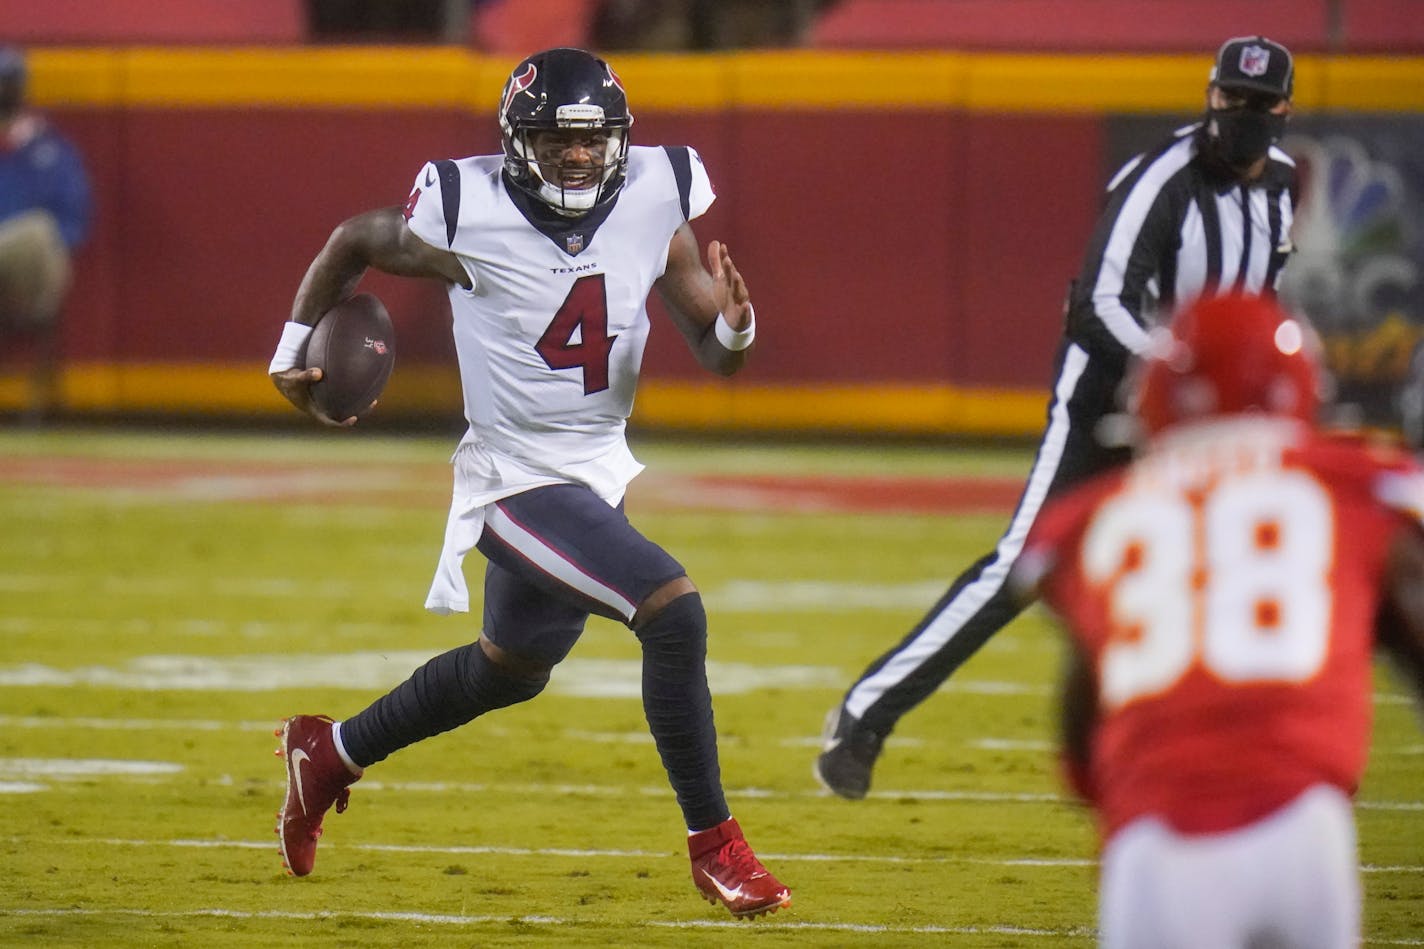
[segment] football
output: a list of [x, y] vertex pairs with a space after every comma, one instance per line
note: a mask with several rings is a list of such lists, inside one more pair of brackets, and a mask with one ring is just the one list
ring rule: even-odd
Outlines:
[[320, 368], [323, 373], [322, 379], [312, 385], [312, 397], [319, 409], [338, 422], [364, 414], [383, 391], [394, 366], [394, 329], [387, 310], [378, 298], [368, 293], [360, 293], [338, 304], [325, 313], [317, 322], [307, 342], [305, 368]]

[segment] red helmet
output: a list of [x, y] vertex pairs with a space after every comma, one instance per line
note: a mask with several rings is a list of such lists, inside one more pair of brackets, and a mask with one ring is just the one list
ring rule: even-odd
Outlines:
[[1147, 431], [1154, 434], [1173, 424], [1209, 416], [1256, 412], [1313, 420], [1319, 404], [1321, 383], [1318, 344], [1309, 325], [1287, 313], [1275, 301], [1252, 295], [1230, 295], [1200, 300], [1178, 312], [1164, 330], [1159, 330], [1138, 372], [1135, 409]]

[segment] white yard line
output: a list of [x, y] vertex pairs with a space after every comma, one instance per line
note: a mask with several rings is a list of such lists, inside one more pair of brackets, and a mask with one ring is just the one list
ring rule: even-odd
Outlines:
[[[731, 919], [707, 920], [647, 920], [622, 923], [605, 919], [575, 918], [535, 915], [475, 915], [427, 913], [400, 911], [333, 911], [314, 913], [283, 911], [246, 911], [226, 909], [197, 909], [182, 911], [155, 911], [126, 908], [102, 909], [65, 908], [0, 909], [0, 916], [35, 917], [118, 917], [164, 919], [288, 920], [293, 921], [360, 920], [375, 922], [410, 923], [463, 927], [523, 925], [556, 928], [583, 928], [595, 923], [604, 928], [695, 929], [746, 931], [747, 921]], [[1042, 929], [1008, 925], [969, 926], [903, 926], [849, 922], [809, 922], [778, 916], [756, 923], [760, 927], [781, 930], [878, 934], [915, 934], [982, 935], [1092, 939], [1096, 931], [1086, 928]], [[1384, 943], [1406, 945], [1415, 943]]]
[[78, 778], [174, 775], [184, 771], [184, 766], [171, 762], [110, 759], [36, 758], [8, 758], [0, 758], [0, 776], [8, 778]]
[[[265, 692], [283, 689], [330, 688], [367, 691], [390, 689], [440, 650], [370, 651], [323, 654], [253, 654], [220, 657], [178, 654], [135, 656], [110, 664], [64, 667], [34, 662], [0, 666], [0, 687], [46, 687], [50, 688], [97, 687], [144, 691], [216, 691]], [[845, 675], [834, 666], [753, 664], [712, 660], [705, 664], [714, 694], [729, 695], [764, 689], [819, 689], [836, 687]], [[551, 693], [588, 698], [639, 699], [642, 691], [642, 667], [639, 659], [571, 658], [560, 664], [548, 688]]]
[[[240, 636], [246, 639], [257, 639], [308, 634], [312, 628], [310, 623], [294, 622], [240, 621], [174, 617], [83, 618], [58, 616], [9, 615], [0, 618], [0, 634], [15, 635], [60, 633], [85, 638], [102, 635], [108, 643], [121, 636], [150, 637], [162, 634], [201, 638]], [[392, 624], [342, 622], [328, 625], [321, 627], [337, 639], [341, 637], [391, 634]]]
[[[669, 794], [665, 785], [643, 786], [584, 784], [438, 781], [381, 781], [367, 778], [357, 788], [361, 793], [381, 792], [470, 795], [479, 794], [501, 794], [522, 797], [558, 797], [577, 795], [596, 797], [622, 797], [630, 795], [659, 799]], [[43, 777], [56, 780], [102, 775], [106, 780], [149, 783], [166, 775], [171, 777], [183, 768], [180, 764], [161, 762], [92, 762], [69, 759], [0, 759], [0, 779]], [[985, 790], [921, 789], [882, 789], [869, 792], [869, 799], [914, 802], [1063, 805], [1073, 803], [1074, 799], [1059, 793], [1014, 793]], [[831, 792], [818, 788], [792, 790], [749, 787], [728, 787], [728, 797], [776, 801], [831, 798]], [[1424, 811], [1424, 801], [1373, 801], [1356, 801], [1355, 808], [1362, 811]], [[0, 793], [30, 793], [48, 788], [23, 780], [11, 786], [0, 782]], [[233, 786], [238, 782], [229, 774], [215, 776], [210, 783], [219, 787]], [[275, 778], [269, 783], [275, 796], [284, 785], [281, 778]], [[243, 723], [264, 730], [270, 730], [268, 723]], [[0, 727], [5, 727], [9, 720], [0, 716]]]
[[1043, 740], [1010, 739], [990, 737], [980, 737], [966, 742], [970, 746], [978, 750], [1056, 754], [1058, 747], [1054, 742]]
[[[487, 845], [438, 845], [359, 843], [332, 843], [323, 844], [323, 850], [336, 849], [369, 852], [458, 856], [496, 856], [590, 858], [685, 858], [685, 854], [670, 851], [582, 848], [533, 848]], [[791, 862], [856, 863], [899, 865], [962, 865], [1054, 869], [1096, 867], [1097, 861], [1089, 858], [995, 857], [972, 857], [952, 855], [927, 856], [863, 853], [843, 854], [817, 853], [763, 852], [762, 859]], [[156, 840], [121, 838], [66, 838], [56, 840], [45, 839], [46, 844], [61, 843], [79, 846], [104, 846], [130, 848], [154, 848], [276, 850], [273, 840], [249, 841], [225, 839], [190, 839]], [[1422, 865], [1362, 865], [1361, 872], [1371, 874], [1416, 874], [1424, 872]], [[35, 843], [34, 838], [11, 838]]]
[[260, 731], [273, 732], [279, 723], [275, 720], [267, 721], [239, 721], [175, 719], [76, 717], [25, 716], [0, 715], [0, 729], [64, 729], [69, 728], [108, 731]]
[[[901, 610], [908, 604], [933, 602], [943, 591], [944, 580], [934, 579], [896, 583], [872, 584], [824, 581], [735, 581], [703, 593], [709, 613], [724, 612], [784, 613]], [[422, 597], [423, 587], [356, 581], [282, 577], [213, 578], [201, 583], [192, 578], [100, 578], [89, 592], [107, 597], [135, 597], [222, 596], [249, 599], [349, 599], [355, 592], [387, 594], [396, 602]], [[74, 590], [74, 577], [65, 573], [33, 571], [8, 573], [0, 577], [0, 593], [50, 593]]]
[[[323, 848], [379, 853], [426, 854], [449, 856], [491, 856], [636, 859], [669, 858], [685, 859], [685, 855], [671, 850], [655, 851], [627, 849], [575, 848], [533, 848], [489, 845], [433, 845], [365, 843], [324, 843]], [[759, 855], [767, 860], [833, 863], [837, 862], [900, 865], [977, 865], [1002, 867], [1077, 868], [1096, 866], [1096, 860], [1081, 858], [1059, 858], [931, 856], [861, 853], [846, 854], [765, 852]], [[124, 848], [149, 848], [275, 850], [274, 841], [210, 840], [187, 839], [157, 840], [113, 838], [66, 838], [59, 842], [82, 846], [104, 846]]]
[[[250, 732], [273, 731], [278, 725], [277, 720], [236, 720], [21, 716], [0, 714], [0, 729], [77, 729], [107, 731], [193, 731], [216, 732], [232, 730]], [[963, 741], [964, 746], [984, 751], [1017, 752], [1032, 754], [1056, 754], [1057, 744], [1048, 740], [981, 736]], [[653, 740], [647, 731], [599, 732], [576, 729], [563, 729], [556, 734], [560, 739], [601, 744], [651, 745]], [[1399, 746], [1377, 745], [1371, 748], [1371, 755], [1410, 756], [1424, 755], [1424, 744], [1408, 744]], [[792, 748], [819, 748], [824, 740], [820, 735], [788, 736], [777, 740], [777, 746]], [[895, 735], [886, 744], [892, 748], [926, 748], [936, 743], [920, 737]], [[962, 684], [965, 691], [982, 689], [983, 694], [1002, 695], [1004, 683], [966, 681]], [[514, 731], [499, 725], [483, 722], [478, 726], [481, 733], [492, 737], [517, 735]]]

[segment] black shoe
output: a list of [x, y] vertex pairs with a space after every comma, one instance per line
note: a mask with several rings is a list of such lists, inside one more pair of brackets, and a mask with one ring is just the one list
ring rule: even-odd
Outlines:
[[829, 790], [846, 799], [857, 800], [865, 798], [870, 786], [872, 769], [882, 749], [884, 737], [860, 726], [859, 721], [845, 712], [843, 706], [837, 706], [827, 715], [823, 736], [823, 748], [814, 765], [813, 772], [818, 781]]

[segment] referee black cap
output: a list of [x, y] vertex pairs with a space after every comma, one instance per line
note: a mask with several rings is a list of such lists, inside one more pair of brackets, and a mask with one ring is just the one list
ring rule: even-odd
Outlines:
[[1284, 46], [1262, 36], [1229, 38], [1220, 48], [1210, 76], [1210, 82], [1225, 89], [1263, 92], [1289, 99], [1293, 92], [1294, 69], [1292, 56]]

